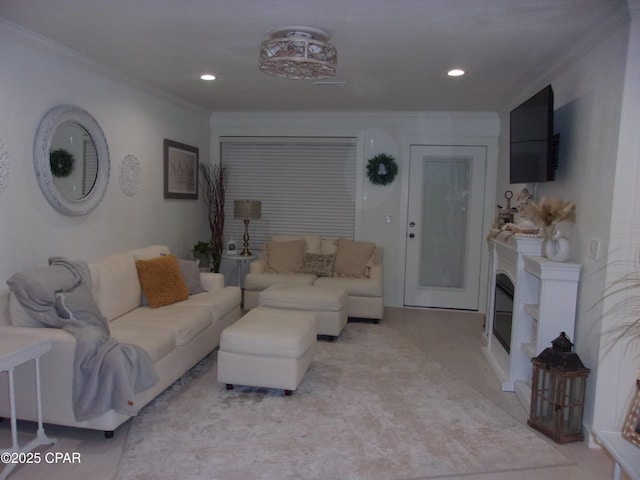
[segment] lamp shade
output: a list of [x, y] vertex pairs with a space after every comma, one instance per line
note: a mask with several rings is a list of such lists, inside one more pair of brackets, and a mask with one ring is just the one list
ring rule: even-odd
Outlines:
[[261, 219], [261, 201], [255, 200], [234, 200], [234, 219], [247, 220]]

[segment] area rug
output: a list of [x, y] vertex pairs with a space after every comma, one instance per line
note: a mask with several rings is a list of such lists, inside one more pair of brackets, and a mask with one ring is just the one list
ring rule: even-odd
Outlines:
[[349, 323], [336, 342], [319, 342], [314, 360], [297, 391], [290, 397], [275, 389], [239, 387], [230, 392], [216, 382], [216, 350], [140, 412], [133, 420], [125, 446], [117, 479], [149, 479], [287, 480], [291, 479], [320, 480], [413, 480], [573, 464], [570, 460], [538, 436], [384, 325]]

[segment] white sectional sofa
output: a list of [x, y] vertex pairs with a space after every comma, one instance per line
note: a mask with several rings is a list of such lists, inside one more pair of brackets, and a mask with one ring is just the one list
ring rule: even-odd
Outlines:
[[[219, 346], [221, 331], [241, 317], [241, 290], [237, 287], [225, 287], [223, 275], [212, 273], [200, 273], [201, 286], [205, 291], [189, 295], [188, 299], [156, 308], [144, 304], [141, 285], [135, 260], [155, 259], [170, 253], [165, 246], [152, 246], [113, 255], [89, 264], [93, 296], [103, 316], [107, 318], [111, 336], [119, 342], [138, 345], [148, 353], [159, 379], [153, 386], [135, 395], [135, 408], [144, 406], [179, 378], [205, 356]], [[76, 344], [76, 338], [63, 329], [26, 326], [28, 319], [15, 320], [24, 313], [8, 288], [0, 291], [0, 335], [15, 333], [52, 339], [52, 349], [42, 357], [40, 364], [43, 410], [43, 421], [47, 423], [102, 430], [108, 438], [116, 428], [131, 417], [113, 410], [84, 421], [76, 421], [72, 400], [74, 355]], [[30, 362], [16, 369], [16, 390], [17, 418], [32, 421], [37, 420], [34, 365]], [[6, 372], [0, 376], [0, 416], [9, 417], [8, 385]]]
[[251, 309], [258, 306], [259, 293], [275, 284], [302, 285], [310, 285], [345, 289], [347, 293], [347, 315], [351, 318], [370, 319], [376, 321], [383, 317], [383, 289], [382, 248], [371, 242], [344, 239], [325, 239], [317, 235], [294, 235], [275, 235], [265, 244], [263, 257], [251, 263], [249, 273], [245, 275], [244, 308]]

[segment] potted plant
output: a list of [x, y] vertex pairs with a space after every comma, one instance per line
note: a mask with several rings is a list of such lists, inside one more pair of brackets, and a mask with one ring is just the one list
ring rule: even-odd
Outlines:
[[200, 164], [200, 184], [203, 200], [207, 208], [208, 221], [211, 234], [210, 244], [211, 252], [210, 250], [212, 271], [219, 272], [220, 264], [224, 246], [224, 227], [225, 215], [224, 211], [226, 190], [228, 179], [229, 171], [226, 166], [219, 164]]
[[198, 261], [199, 268], [205, 268], [209, 269], [211, 265], [212, 253], [212, 247], [210, 242], [200, 241], [193, 246], [193, 253], [194, 259]]

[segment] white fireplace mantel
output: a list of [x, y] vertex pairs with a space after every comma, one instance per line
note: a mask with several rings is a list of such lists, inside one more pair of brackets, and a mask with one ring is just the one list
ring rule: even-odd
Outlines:
[[[581, 266], [575, 263], [555, 262], [541, 256], [542, 238], [502, 233], [489, 240], [490, 258], [490, 275], [486, 322], [483, 337], [483, 353], [502, 382], [502, 391], [514, 391], [527, 410], [530, 404], [531, 380], [531, 359], [551, 345], [551, 341], [564, 332], [573, 340], [578, 285]], [[514, 285], [514, 293], [510, 353], [499, 343], [493, 334], [494, 308], [496, 276], [501, 273], [507, 275]]]

